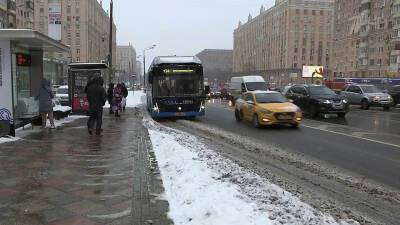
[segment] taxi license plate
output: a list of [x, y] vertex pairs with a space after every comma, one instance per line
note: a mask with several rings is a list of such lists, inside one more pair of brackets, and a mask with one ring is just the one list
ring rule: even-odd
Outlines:
[[186, 115], [182, 112], [178, 112], [174, 114], [177, 116], [182, 116]]
[[278, 117], [278, 119], [283, 120], [291, 120], [293, 117], [289, 115], [282, 115]]

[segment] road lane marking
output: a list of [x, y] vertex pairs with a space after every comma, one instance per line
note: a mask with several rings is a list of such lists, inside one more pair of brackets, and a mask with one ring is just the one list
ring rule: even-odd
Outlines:
[[325, 129], [316, 127], [309, 126], [307, 125], [301, 124], [301, 126], [306, 127], [312, 129], [323, 131], [331, 133], [340, 135], [354, 138], [368, 141], [373, 142], [380, 144], [391, 146], [396, 148], [400, 148], [400, 145], [398, 145], [386, 142], [376, 140], [368, 138], [356, 136], [343, 133], [338, 132]]

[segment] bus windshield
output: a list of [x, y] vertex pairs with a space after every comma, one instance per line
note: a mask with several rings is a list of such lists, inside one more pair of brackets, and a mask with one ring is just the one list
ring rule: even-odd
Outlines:
[[202, 86], [202, 76], [192, 73], [190, 74], [178, 74], [159, 76], [154, 77], [155, 81], [154, 90], [154, 96], [185, 96], [200, 95], [203, 93]]

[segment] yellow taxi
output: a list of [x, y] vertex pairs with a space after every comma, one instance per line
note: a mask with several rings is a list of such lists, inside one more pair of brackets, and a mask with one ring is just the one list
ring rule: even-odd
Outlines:
[[284, 96], [281, 93], [272, 91], [252, 91], [243, 94], [237, 101], [235, 107], [235, 117], [238, 122], [244, 120], [252, 122], [255, 127], [259, 127], [263, 126], [279, 124], [289, 125], [295, 128], [297, 128], [299, 124], [303, 119], [303, 115], [301, 109], [292, 103]]

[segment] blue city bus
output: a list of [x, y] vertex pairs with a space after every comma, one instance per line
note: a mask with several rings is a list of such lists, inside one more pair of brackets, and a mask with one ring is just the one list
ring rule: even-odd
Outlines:
[[185, 117], [192, 118], [205, 115], [205, 97], [203, 67], [201, 61], [196, 57], [188, 57], [167, 56], [163, 57], [156, 57], [150, 67], [148, 72], [147, 101], [148, 110], [153, 118], [164, 118]]

